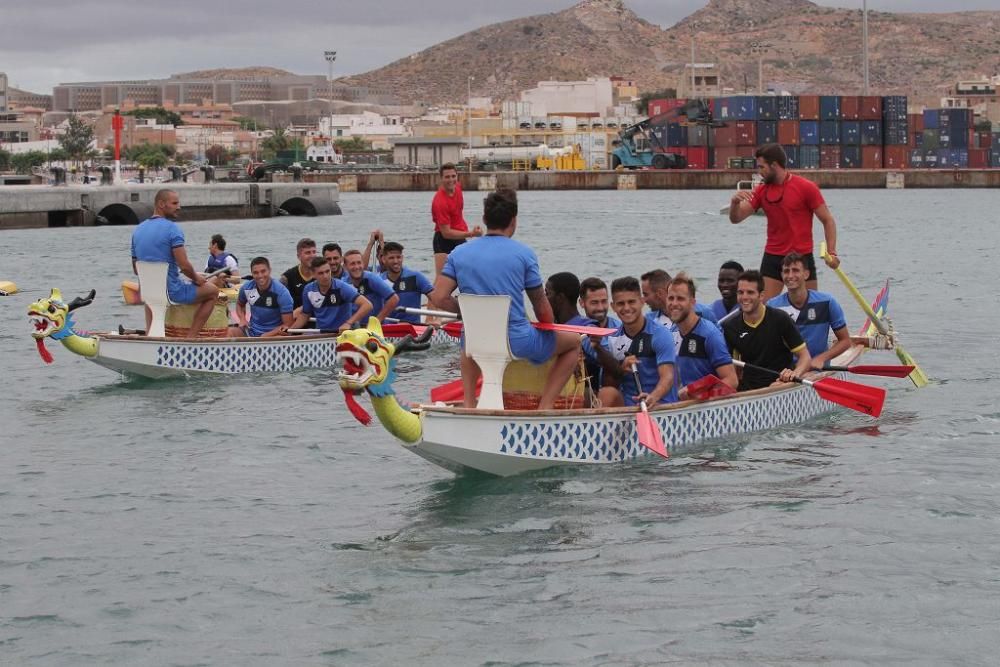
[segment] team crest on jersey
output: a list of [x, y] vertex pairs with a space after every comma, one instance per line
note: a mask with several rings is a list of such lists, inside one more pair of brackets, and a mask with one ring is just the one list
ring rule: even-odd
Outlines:
[[809, 308], [807, 312], [807, 319], [811, 321], [815, 321], [816, 319], [816, 312], [814, 308]]
[[687, 346], [689, 354], [696, 354], [698, 346], [696, 340], [690, 339]]

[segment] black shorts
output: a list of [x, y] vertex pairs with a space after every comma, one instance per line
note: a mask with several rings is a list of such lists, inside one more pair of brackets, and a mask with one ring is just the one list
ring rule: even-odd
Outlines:
[[434, 254], [451, 254], [449, 253], [467, 240], [463, 239], [451, 240], [444, 238], [440, 231], [436, 231], [433, 237], [433, 241], [432, 245]]
[[[764, 253], [761, 264], [760, 269], [761, 274], [765, 277], [774, 279], [780, 281], [782, 280], [782, 263], [785, 256], [766, 253]], [[803, 254], [806, 263], [806, 267], [809, 272], [809, 278], [806, 280], [817, 280], [817, 275], [815, 259], [812, 253]]]

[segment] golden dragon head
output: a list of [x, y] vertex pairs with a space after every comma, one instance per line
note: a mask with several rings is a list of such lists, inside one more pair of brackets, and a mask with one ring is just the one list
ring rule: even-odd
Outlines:
[[61, 293], [58, 288], [53, 288], [49, 296], [38, 300], [31, 304], [28, 309], [28, 317], [34, 328], [31, 335], [37, 340], [48, 337], [65, 328], [69, 315], [70, 308], [63, 300]]
[[393, 367], [392, 360], [397, 347], [385, 339], [379, 320], [371, 316], [365, 328], [353, 329], [344, 332], [337, 337], [336, 357], [342, 368], [338, 374], [338, 381], [343, 390], [355, 393], [366, 389], [371, 390], [381, 387], [393, 380]]

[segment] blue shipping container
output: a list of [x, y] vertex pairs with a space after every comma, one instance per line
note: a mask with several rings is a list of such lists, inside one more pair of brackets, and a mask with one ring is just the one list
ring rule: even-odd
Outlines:
[[937, 168], [938, 156], [936, 150], [929, 150], [925, 149], [923, 152], [923, 166], [926, 168]]
[[923, 113], [924, 129], [937, 129], [940, 127], [939, 120], [939, 112], [935, 109], [925, 109]]
[[783, 120], [799, 120], [799, 98], [796, 96], [789, 96], [785, 95], [778, 98], [778, 119]]
[[861, 126], [860, 121], [841, 121], [840, 143], [844, 145], [860, 145], [860, 128]]
[[937, 166], [940, 168], [968, 168], [968, 151], [963, 149], [950, 149], [942, 148], [937, 151]]
[[906, 145], [908, 142], [908, 125], [906, 119], [902, 120], [886, 120], [883, 126], [884, 132], [884, 145]]
[[774, 96], [755, 96], [756, 108], [756, 118], [759, 120], [776, 120], [778, 117], [778, 98]]
[[820, 96], [820, 120], [838, 120], [841, 116], [840, 96]]
[[996, 168], [1000, 168], [1000, 150], [992, 150], [991, 153], [990, 163], [991, 167]]
[[883, 117], [885, 121], [896, 120], [907, 121], [907, 96], [884, 96], [882, 99]]
[[720, 119], [739, 120], [756, 120], [756, 99], [752, 96], [734, 96], [717, 100], [716, 105]]
[[798, 151], [799, 167], [805, 169], [819, 169], [820, 153], [819, 146], [815, 145], [800, 145]]
[[840, 143], [840, 121], [820, 121], [820, 145], [836, 145]]
[[782, 147], [786, 155], [787, 165], [790, 168], [799, 168], [799, 146], [792, 146], [786, 145]]
[[861, 145], [874, 145], [878, 146], [883, 145], [882, 121], [866, 120], [868, 121], [861, 121]]
[[921, 148], [916, 148], [911, 151], [911, 160], [910, 158], [911, 167], [916, 168], [920, 168], [924, 166], [924, 152]]
[[947, 127], [967, 129], [972, 126], [972, 109], [967, 109], [952, 108], [950, 109], [943, 109], [939, 111], [939, 121], [942, 128]]
[[684, 147], [688, 145], [688, 128], [677, 123], [671, 123], [667, 125], [667, 145], [670, 147]]
[[[942, 147], [949, 147], [955, 149], [969, 149], [969, 133], [968, 128], [952, 128], [946, 132], [943, 128], [941, 131], [942, 142], [941, 143]], [[947, 141], [945, 138], [947, 135]]]
[[757, 123], [757, 144], [760, 145], [777, 142], [777, 121], [759, 120]]
[[841, 168], [861, 168], [861, 150], [859, 146], [842, 146], [840, 164]]
[[819, 121], [809, 120], [800, 121], [800, 145], [809, 145], [818, 146], [820, 142], [819, 137]]
[[991, 147], [992, 151], [996, 153], [1000, 153], [1000, 133], [993, 133], [991, 136]]

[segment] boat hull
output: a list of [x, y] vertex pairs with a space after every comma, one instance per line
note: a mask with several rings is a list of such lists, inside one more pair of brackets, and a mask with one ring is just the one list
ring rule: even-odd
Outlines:
[[98, 335], [97, 355], [90, 360], [112, 370], [153, 379], [207, 375], [223, 375], [256, 372], [282, 372], [305, 368], [333, 368], [336, 363], [336, 335], [327, 335], [266, 338], [183, 339], [133, 336]]
[[[422, 422], [422, 441], [404, 447], [439, 466], [455, 471], [471, 469], [501, 476], [507, 476], [555, 466], [620, 463], [646, 455], [649, 451], [639, 444], [636, 432], [636, 408], [581, 410], [549, 412], [485, 411], [425, 406], [417, 410]], [[670, 453], [680, 453], [703, 441], [802, 422], [834, 410], [838, 406], [820, 398], [814, 390], [803, 384], [788, 387], [763, 389], [705, 402], [688, 402], [651, 410], [650, 414], [659, 426]]]

